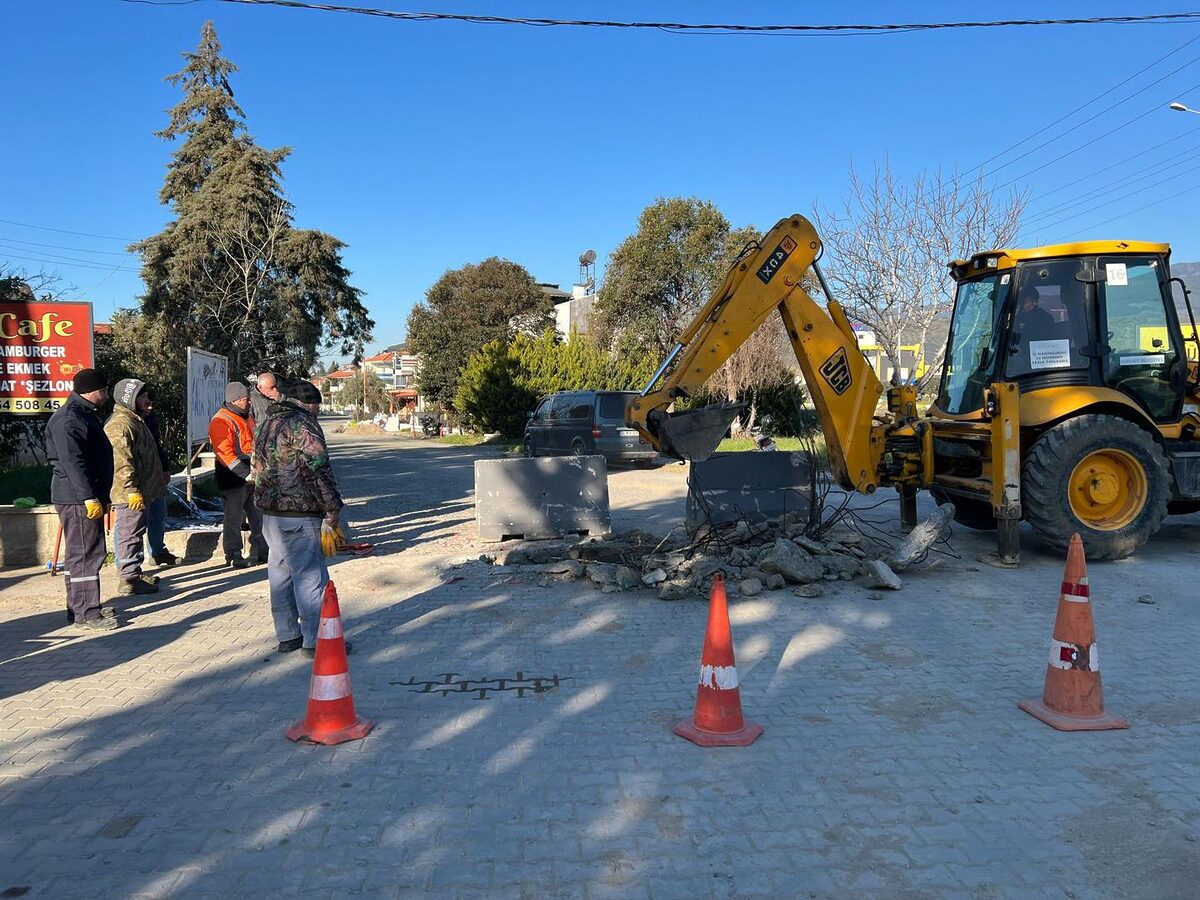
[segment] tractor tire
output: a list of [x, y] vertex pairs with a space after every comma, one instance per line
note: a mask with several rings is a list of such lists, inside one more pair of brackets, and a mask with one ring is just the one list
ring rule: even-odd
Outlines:
[[1085, 415], [1067, 421], [1045, 432], [1034, 444], [1023, 463], [1021, 495], [1024, 514], [1040, 544], [1065, 553], [1073, 533], [1080, 533], [1088, 560], [1119, 559], [1134, 553], [1159, 529], [1166, 514], [1170, 493], [1170, 477], [1164, 454], [1151, 436], [1132, 422], [1110, 415]]
[[937, 489], [932, 489], [931, 494], [939, 506], [950, 502], [954, 507], [954, 521], [970, 529], [982, 531], [996, 531], [997, 525], [991, 504], [985, 501], [959, 497], [953, 497]]

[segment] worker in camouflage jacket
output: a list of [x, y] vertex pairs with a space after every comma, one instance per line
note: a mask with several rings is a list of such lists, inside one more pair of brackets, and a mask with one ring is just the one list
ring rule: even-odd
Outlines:
[[274, 623], [280, 653], [301, 649], [311, 654], [315, 649], [323, 594], [328, 577], [325, 553], [337, 552], [328, 535], [336, 533], [343, 504], [331, 466], [324, 435], [317, 418], [322, 395], [310, 382], [300, 381], [288, 386], [281, 401], [269, 407], [266, 419], [256, 427], [250, 478], [254, 483], [254, 500], [263, 514], [263, 534], [269, 547], [268, 574]]
[[112, 445], [114, 474], [110, 500], [116, 513], [113, 541], [119, 595], [148, 594], [158, 591], [158, 577], [143, 574], [144, 551], [143, 546], [148, 524], [148, 506], [165, 495], [168, 481], [156, 443], [143, 418], [152, 409], [152, 399], [145, 383], [129, 377], [118, 382], [113, 390], [114, 408], [103, 429]]

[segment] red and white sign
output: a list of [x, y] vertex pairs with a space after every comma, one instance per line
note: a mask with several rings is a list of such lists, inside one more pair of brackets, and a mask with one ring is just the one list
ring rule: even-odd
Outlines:
[[62, 405], [72, 391], [75, 373], [94, 365], [92, 305], [86, 302], [0, 302], [0, 414], [30, 415], [51, 413]]

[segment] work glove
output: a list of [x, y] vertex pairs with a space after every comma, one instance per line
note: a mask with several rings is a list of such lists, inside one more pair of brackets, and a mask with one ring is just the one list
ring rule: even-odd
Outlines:
[[131, 511], [141, 511], [145, 509], [145, 502], [143, 496], [140, 492], [135, 491], [130, 493], [128, 496], [128, 504]]
[[99, 500], [93, 499], [86, 499], [84, 503], [86, 511], [86, 516], [89, 520], [93, 520], [101, 518], [103, 514], [103, 507]]
[[327, 557], [335, 557], [341, 545], [345, 543], [345, 536], [338, 525], [327, 522], [323, 522], [321, 532], [321, 542], [323, 554]]

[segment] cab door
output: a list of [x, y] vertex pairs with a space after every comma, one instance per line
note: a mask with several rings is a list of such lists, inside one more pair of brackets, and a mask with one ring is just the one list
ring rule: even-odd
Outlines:
[[1123, 255], [1099, 258], [1097, 267], [1102, 329], [1106, 336], [1103, 359], [1105, 384], [1127, 395], [1144, 408], [1155, 422], [1175, 421], [1180, 413], [1186, 375], [1186, 358], [1163, 260], [1156, 256]]

